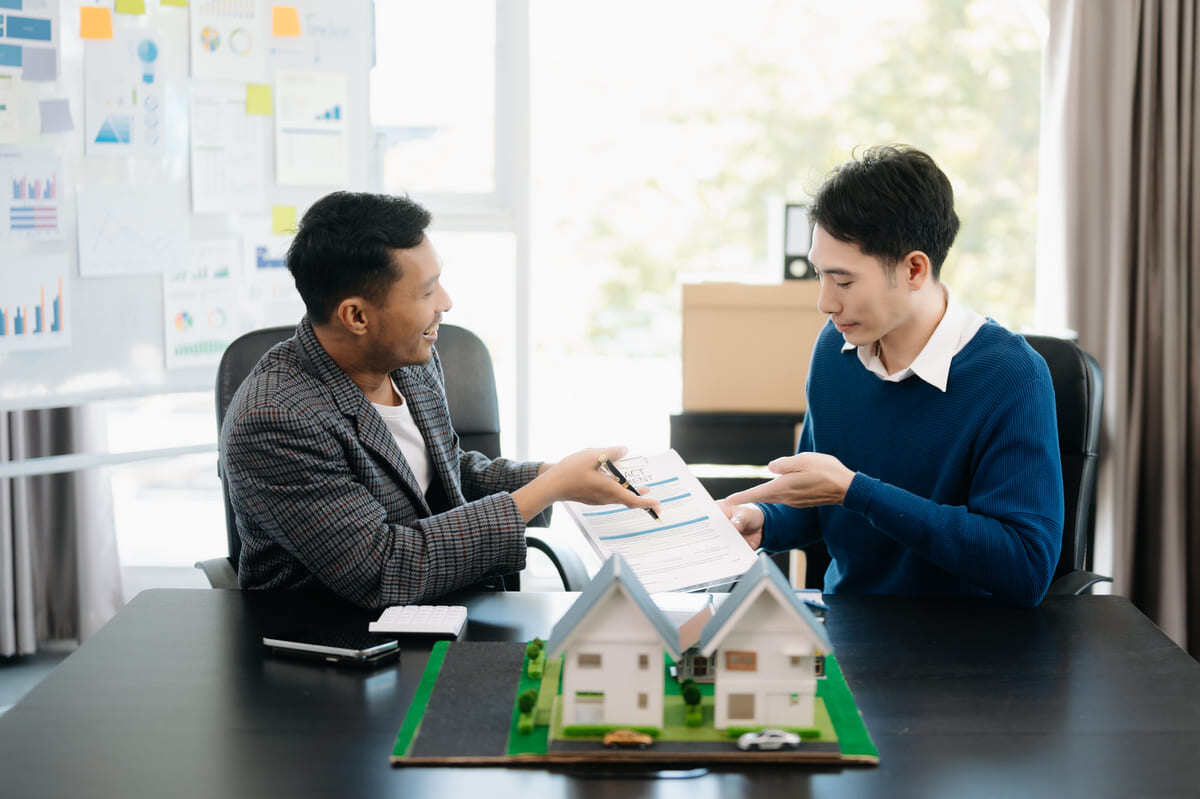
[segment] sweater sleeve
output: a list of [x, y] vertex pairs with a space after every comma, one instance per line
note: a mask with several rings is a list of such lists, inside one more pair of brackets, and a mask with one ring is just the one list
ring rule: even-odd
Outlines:
[[[799, 508], [777, 503], [757, 503], [764, 515], [762, 547], [769, 552], [778, 552], [805, 546], [821, 538], [817, 508]], [[797, 453], [814, 451], [810, 410], [805, 416], [797, 448]]]
[[856, 474], [843, 502], [845, 508], [863, 515], [874, 527], [945, 570], [972, 582], [998, 598], [1032, 607], [1041, 601], [1053, 576], [1061, 547], [1064, 504], [1054, 394], [1047, 372], [1016, 391], [1004, 392], [987, 418], [976, 442], [975, 464], [966, 506], [946, 506], [860, 473]]

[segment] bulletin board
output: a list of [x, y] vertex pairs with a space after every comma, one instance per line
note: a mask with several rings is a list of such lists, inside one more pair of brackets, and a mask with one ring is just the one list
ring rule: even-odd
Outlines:
[[226, 344], [248, 329], [297, 322], [304, 310], [283, 261], [296, 221], [315, 200], [335, 189], [369, 190], [370, 130], [367, 83], [375, 52], [371, 0], [6, 0], [0, 4], [0, 229], [0, 409], [67, 406], [103, 398], [212, 388], [216, 364]]

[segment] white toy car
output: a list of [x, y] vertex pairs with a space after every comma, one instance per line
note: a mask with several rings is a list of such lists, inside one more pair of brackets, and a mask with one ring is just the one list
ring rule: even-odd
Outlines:
[[738, 749], [745, 750], [757, 749], [762, 750], [777, 750], [785, 747], [797, 747], [801, 741], [800, 736], [780, 729], [769, 728], [756, 732], [743, 733], [737, 740]]

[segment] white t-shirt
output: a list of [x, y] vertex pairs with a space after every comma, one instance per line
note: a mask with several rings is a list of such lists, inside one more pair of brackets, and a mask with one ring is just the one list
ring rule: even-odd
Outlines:
[[432, 467], [424, 439], [412, 416], [407, 403], [393, 380], [392, 385], [396, 395], [401, 399], [401, 404], [397, 406], [382, 405], [373, 403], [403, 454], [423, 493], [427, 493], [432, 481]]

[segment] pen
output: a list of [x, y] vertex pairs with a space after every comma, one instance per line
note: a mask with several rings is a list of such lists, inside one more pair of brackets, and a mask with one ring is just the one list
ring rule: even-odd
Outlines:
[[[615, 464], [610, 461], [606, 455], [602, 454], [598, 458], [600, 465], [609, 471], [612, 476], [617, 479], [620, 485], [625, 487], [636, 495], [641, 496], [637, 489], [633, 487], [617, 468]], [[653, 509], [647, 508], [645, 509], [653, 519], [658, 520], [659, 516]]]

